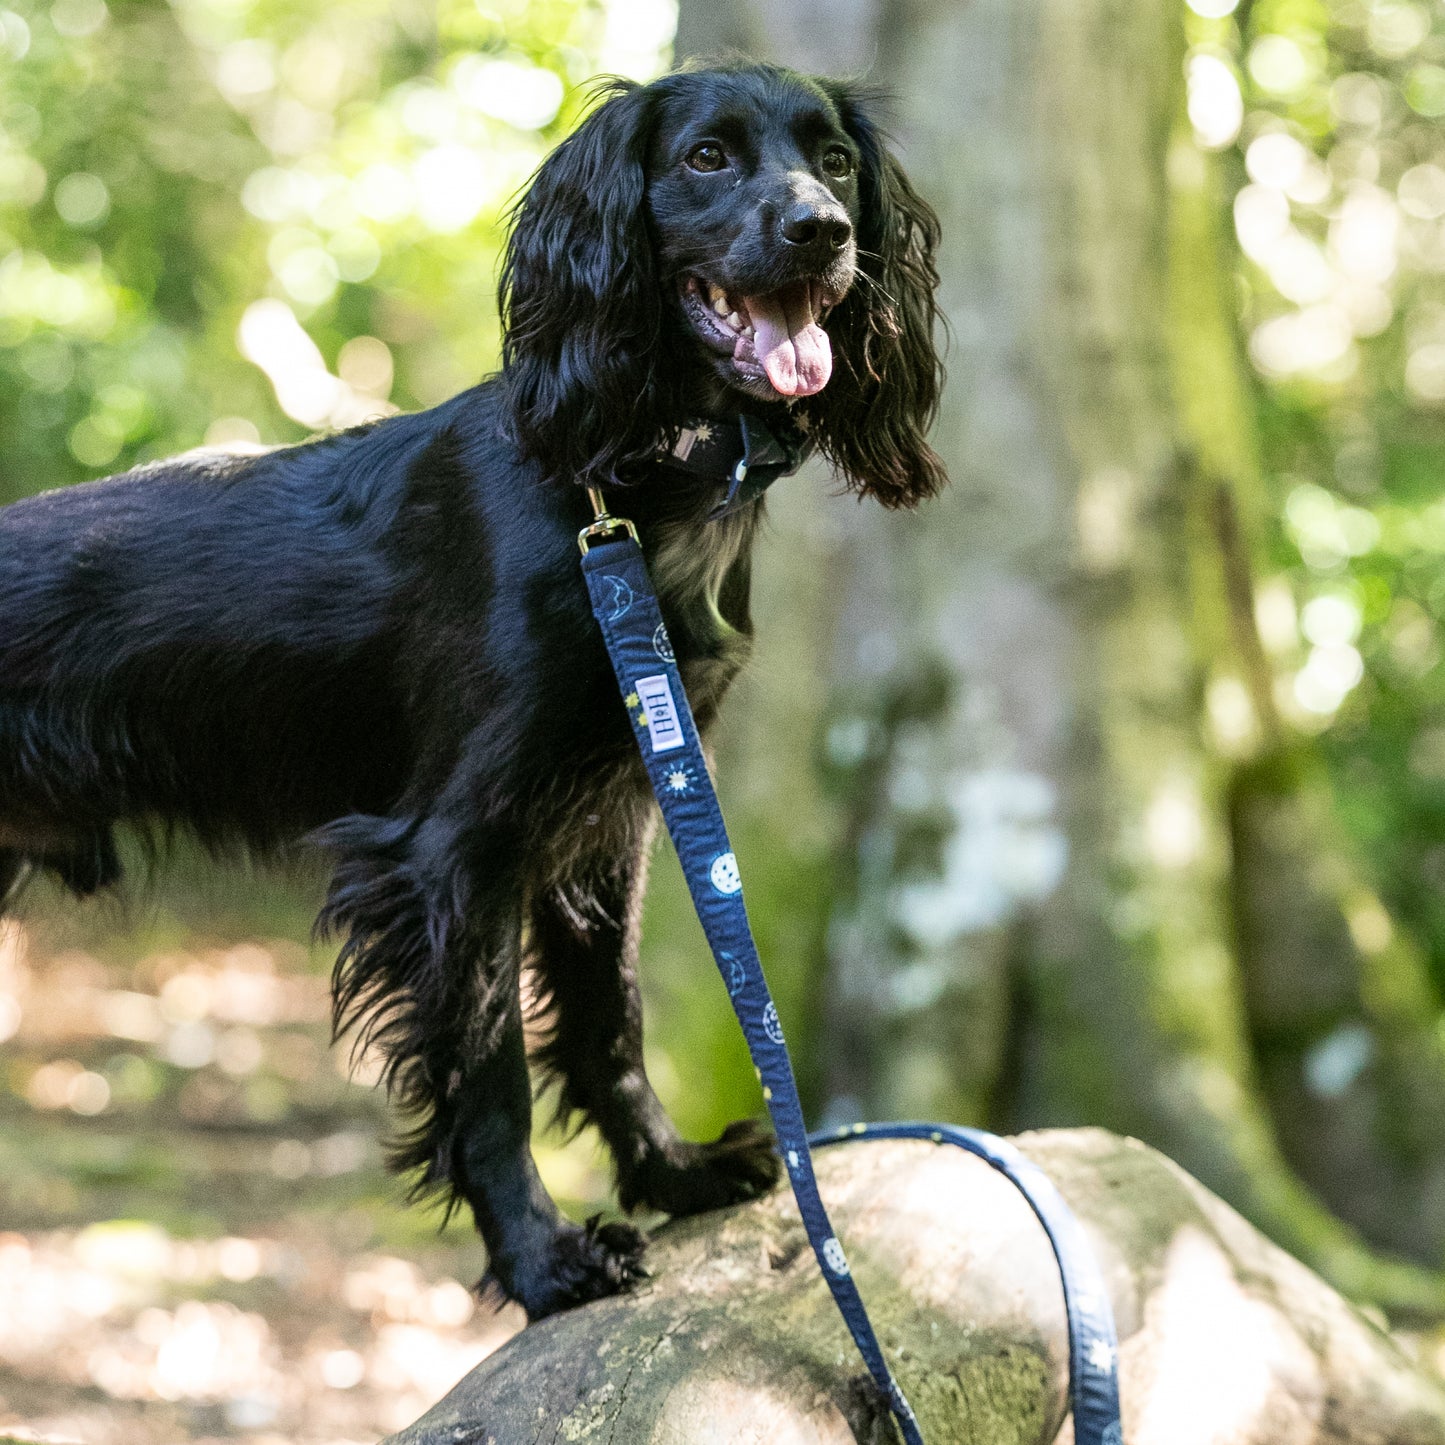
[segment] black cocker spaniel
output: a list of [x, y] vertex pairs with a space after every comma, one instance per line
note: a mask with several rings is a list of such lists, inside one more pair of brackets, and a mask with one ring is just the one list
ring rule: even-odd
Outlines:
[[519, 985], [530, 968], [550, 1026], [538, 1063], [559, 1085], [561, 1112], [593, 1121], [615, 1156], [622, 1205], [685, 1214], [752, 1197], [777, 1178], [769, 1136], [745, 1121], [707, 1145], [682, 1141], [644, 1076], [635, 955], [654, 809], [580, 576], [575, 535], [590, 518], [584, 483], [637, 523], [698, 723], [706, 729], [749, 647], [749, 561], [762, 503], [731, 480], [740, 414], [791, 457], [815, 446], [850, 486], [896, 508], [918, 504], [945, 481], [924, 434], [937, 404], [935, 218], [886, 149], [862, 90], [762, 65], [737, 65], [676, 72], [645, 86], [613, 81], [585, 123], [550, 155], [517, 206], [501, 283], [506, 335], [500, 374], [437, 408], [245, 458], [203, 451], [0, 510], [0, 907], [40, 868], [83, 896], [118, 881], [117, 823], [159, 835], [180, 824], [218, 851], [273, 852], [308, 836], [331, 851], [336, 870], [319, 923], [343, 939], [334, 978], [336, 1018], [379, 1049], [410, 1130], [394, 1145], [394, 1165], [474, 1213], [496, 1283], [535, 1317], [621, 1288], [638, 1274], [643, 1238], [629, 1225], [566, 1222], [542, 1187], [528, 1148], [532, 1106]]

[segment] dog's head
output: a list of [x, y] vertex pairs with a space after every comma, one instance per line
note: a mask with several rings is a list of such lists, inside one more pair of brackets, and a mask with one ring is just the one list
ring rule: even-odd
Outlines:
[[865, 91], [771, 67], [751, 65], [677, 72], [645, 86], [611, 81], [590, 118], [547, 159], [517, 206], [502, 276], [505, 382], [515, 440], [552, 475], [597, 485], [619, 479], [689, 415], [729, 394], [740, 410], [789, 405], [846, 481], [890, 506], [913, 506], [944, 483], [943, 467], [924, 439], [938, 400], [942, 371], [935, 346], [938, 222], [886, 149]]

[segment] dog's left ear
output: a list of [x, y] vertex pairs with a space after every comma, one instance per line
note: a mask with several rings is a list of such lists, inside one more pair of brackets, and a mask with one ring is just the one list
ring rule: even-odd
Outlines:
[[936, 214], [913, 188], [867, 109], [877, 98], [847, 83], [821, 83], [860, 151], [859, 277], [827, 323], [836, 362], [831, 382], [808, 403], [807, 414], [820, 448], [851, 487], [875, 497], [887, 507], [912, 507], [936, 493], [948, 480], [942, 463], [924, 438], [937, 409], [944, 374], [934, 335], [941, 321], [935, 298], [939, 280], [935, 259], [941, 232]]
[[503, 327], [503, 378], [513, 441], [551, 478], [598, 486], [614, 480], [618, 465], [653, 451], [661, 426], [666, 380], [656, 375], [664, 313], [645, 210], [646, 166], [652, 96], [633, 82], [615, 79], [602, 88], [603, 102], [544, 162], [512, 213], [513, 227], [502, 266], [499, 295]]

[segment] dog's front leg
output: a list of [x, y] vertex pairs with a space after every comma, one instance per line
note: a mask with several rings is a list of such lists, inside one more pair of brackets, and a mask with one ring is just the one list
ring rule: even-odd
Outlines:
[[632, 846], [610, 858], [598, 857], [583, 863], [567, 881], [550, 885], [531, 900], [529, 918], [530, 960], [552, 1009], [550, 1036], [538, 1060], [559, 1083], [559, 1113], [580, 1113], [596, 1125], [616, 1161], [620, 1202], [627, 1209], [644, 1206], [675, 1215], [691, 1214], [757, 1197], [775, 1184], [781, 1167], [769, 1133], [750, 1120], [735, 1122], [710, 1144], [684, 1141], [656, 1096], [644, 1068], [641, 1002], [638, 989], [637, 956], [642, 897], [653, 823], [637, 822]]
[[339, 1026], [360, 1025], [361, 1037], [384, 1054], [389, 1088], [411, 1124], [392, 1149], [392, 1166], [415, 1177], [414, 1195], [443, 1194], [452, 1204], [469, 1206], [489, 1254], [490, 1278], [534, 1318], [626, 1288], [639, 1274], [644, 1238], [628, 1224], [578, 1226], [563, 1218], [540, 1181], [530, 1149], [532, 1106], [520, 1007], [521, 920], [514, 839], [500, 829], [468, 830], [435, 815], [423, 820], [353, 817], [331, 825], [322, 836], [340, 855], [321, 925], [347, 934], [334, 981]]
[[532, 1100], [517, 983], [516, 944], [511, 957], [488, 983], [487, 998], [451, 1072], [447, 1099], [437, 1102], [435, 1116], [450, 1131], [444, 1154], [448, 1161], [451, 1191], [468, 1202], [488, 1251], [490, 1274], [505, 1294], [519, 1301], [532, 1319], [624, 1289], [639, 1277], [643, 1237], [625, 1223], [576, 1225], [563, 1218], [541, 1183], [530, 1148]]

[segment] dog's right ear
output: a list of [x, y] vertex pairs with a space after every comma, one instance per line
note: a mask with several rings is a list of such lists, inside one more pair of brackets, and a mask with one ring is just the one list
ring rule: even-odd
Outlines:
[[827, 324], [839, 362], [831, 382], [809, 408], [815, 441], [849, 485], [891, 507], [915, 507], [947, 482], [943, 463], [925, 439], [938, 407], [943, 371], [936, 341], [941, 319], [936, 299], [939, 277], [935, 259], [941, 234], [936, 214], [914, 189], [897, 160], [889, 153], [883, 131], [870, 113], [882, 103], [880, 94], [847, 82], [820, 81], [860, 151], [860, 278]]
[[512, 440], [552, 478], [599, 486], [613, 480], [620, 464], [652, 452], [663, 423], [657, 366], [663, 322], [662, 302], [644, 204], [652, 97], [645, 88], [620, 78], [604, 84], [601, 104], [544, 162], [512, 213], [513, 224], [500, 279], [505, 392]]

